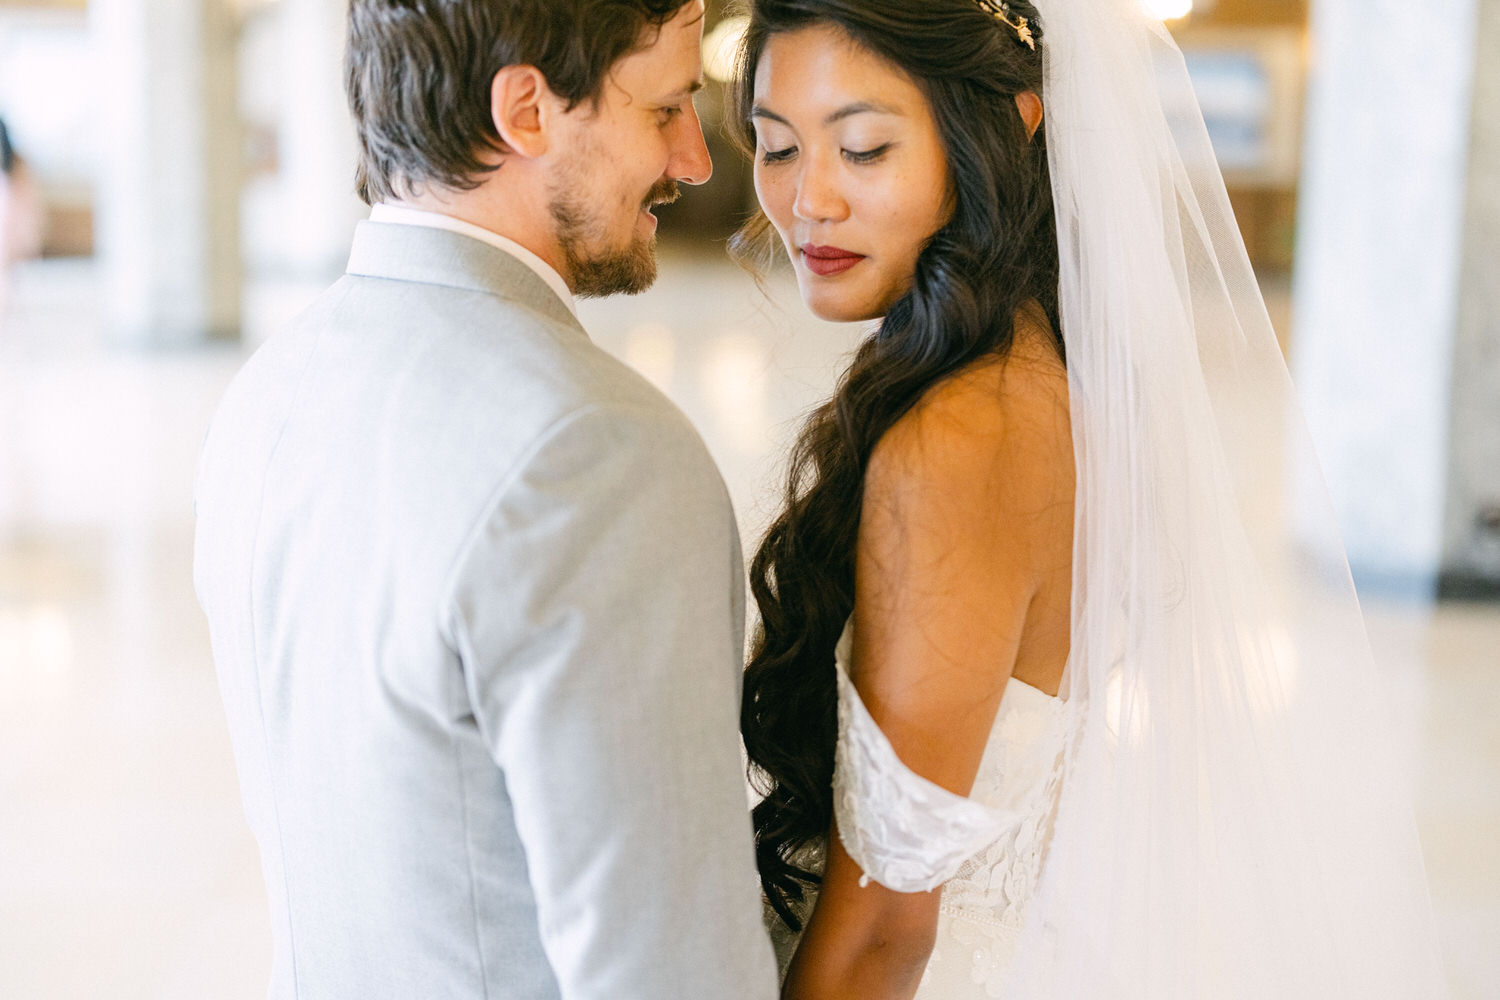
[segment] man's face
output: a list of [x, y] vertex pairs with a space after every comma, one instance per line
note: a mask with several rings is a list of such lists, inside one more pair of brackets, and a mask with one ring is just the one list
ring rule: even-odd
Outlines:
[[646, 46], [616, 62], [605, 82], [596, 108], [587, 101], [568, 114], [549, 205], [573, 293], [585, 297], [640, 293], [652, 284], [656, 278], [655, 239], [657, 221], [650, 208], [678, 197], [678, 183], [701, 184], [710, 178], [712, 166], [691, 95], [702, 87], [701, 38], [705, 10], [703, 0], [694, 0], [683, 7]]

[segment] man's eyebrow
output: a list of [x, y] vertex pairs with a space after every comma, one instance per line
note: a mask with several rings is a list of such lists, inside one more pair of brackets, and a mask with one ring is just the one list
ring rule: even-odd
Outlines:
[[680, 101], [703, 90], [706, 83], [700, 78], [678, 88], [664, 97], [660, 103], [669, 104]]
[[[901, 115], [900, 111], [882, 103], [871, 101], [861, 101], [846, 105], [830, 113], [824, 120], [823, 125], [831, 125], [851, 116], [864, 113], [872, 113], [892, 115]], [[758, 104], [752, 108], [751, 119], [763, 118], [790, 126], [790, 122], [783, 117]]]

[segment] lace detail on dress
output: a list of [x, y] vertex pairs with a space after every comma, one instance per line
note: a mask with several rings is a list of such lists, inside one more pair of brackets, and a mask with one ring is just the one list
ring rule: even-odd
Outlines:
[[872, 880], [899, 892], [923, 892], [938, 887], [954, 875], [969, 856], [1014, 822], [1012, 816], [950, 792], [911, 771], [902, 762], [861, 701], [841, 661], [836, 666], [839, 695], [839, 736], [835, 758], [834, 803], [839, 834], [849, 855], [862, 869], [861, 886]]
[[[1009, 995], [1010, 972], [1022, 930], [1041, 879], [1061, 785], [1068, 715], [1062, 703], [1013, 680], [1004, 697], [1019, 702], [1002, 714], [1007, 722], [993, 732], [973, 795], [987, 802], [1017, 802], [1022, 819], [964, 862], [943, 888], [938, 939], [929, 968], [916, 1000], [952, 1000], [956, 997], [981, 996], [998, 999]], [[951, 980], [960, 970], [954, 966], [963, 966], [968, 988], [960, 993]]]
[[943, 907], [956, 911], [983, 914], [1004, 925], [1019, 928], [1026, 903], [1031, 899], [1040, 876], [1060, 787], [1067, 716], [1060, 702], [1013, 680], [1003, 697], [1027, 703], [1004, 713], [990, 740], [972, 795], [977, 801], [1003, 805], [1020, 819], [966, 860], [944, 887]]
[[1066, 703], [1014, 679], [1007, 687], [970, 797], [957, 796], [906, 768], [863, 704], [847, 673], [851, 634], [847, 627], [835, 653], [839, 698], [839, 735], [835, 759], [834, 804], [840, 835], [849, 854], [866, 874], [860, 884], [873, 880], [898, 891], [917, 892], [943, 886], [938, 941], [917, 996], [919, 1000], [975, 996], [1002, 997], [1019, 935], [1042, 872], [1062, 777], [1063, 753], [1070, 717]]

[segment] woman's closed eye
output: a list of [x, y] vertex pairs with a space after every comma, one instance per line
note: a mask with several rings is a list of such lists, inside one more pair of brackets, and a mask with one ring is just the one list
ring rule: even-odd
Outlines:
[[851, 162], [858, 164], [869, 164], [878, 161], [893, 147], [894, 143], [886, 143], [872, 149], [863, 151], [851, 150], [843, 150], [843, 156]]
[[[851, 163], [862, 165], [876, 162], [889, 152], [894, 144], [887, 143], [869, 150], [841, 150], [842, 156]], [[798, 151], [796, 146], [789, 146], [779, 150], [763, 149], [762, 162], [769, 165], [786, 162], [792, 158]]]

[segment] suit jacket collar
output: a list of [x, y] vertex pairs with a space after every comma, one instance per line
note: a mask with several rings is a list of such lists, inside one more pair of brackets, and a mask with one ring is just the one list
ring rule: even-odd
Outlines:
[[366, 221], [358, 223], [346, 272], [351, 275], [436, 285], [492, 294], [515, 302], [584, 333], [576, 317], [550, 286], [525, 263], [496, 247], [462, 234], [430, 227]]

